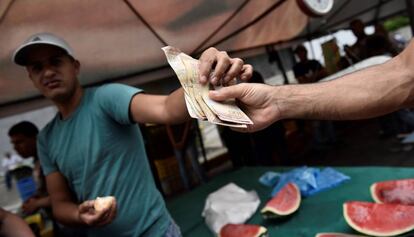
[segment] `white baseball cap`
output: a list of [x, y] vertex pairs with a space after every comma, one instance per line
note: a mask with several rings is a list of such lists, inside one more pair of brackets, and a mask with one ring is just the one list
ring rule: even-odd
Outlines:
[[30, 48], [34, 45], [39, 45], [41, 44], [46, 45], [50, 45], [55, 46], [62, 49], [69, 55], [74, 58], [74, 54], [72, 49], [66, 41], [61, 38], [50, 33], [39, 33], [30, 37], [20, 46], [16, 49], [11, 60], [15, 63], [22, 66], [26, 66], [27, 62], [26, 63], [27, 53], [28, 53]]

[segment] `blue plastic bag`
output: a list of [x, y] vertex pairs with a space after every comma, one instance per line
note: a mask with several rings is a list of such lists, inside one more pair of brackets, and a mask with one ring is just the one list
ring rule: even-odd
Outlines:
[[297, 168], [285, 173], [278, 173], [270, 171], [265, 173], [259, 178], [259, 182], [265, 185], [273, 188], [271, 194], [272, 197], [276, 195], [278, 191], [288, 183], [293, 182], [297, 185], [301, 192], [301, 195], [304, 197], [310, 196], [320, 192], [337, 186], [350, 179], [351, 178], [339, 172], [334, 169], [329, 167], [322, 170], [316, 168], [312, 168], [304, 166], [304, 167]]

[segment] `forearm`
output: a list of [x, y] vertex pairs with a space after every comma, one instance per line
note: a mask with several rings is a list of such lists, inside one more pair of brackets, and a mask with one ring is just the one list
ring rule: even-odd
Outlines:
[[401, 55], [384, 64], [372, 67], [343, 77], [333, 81], [315, 84], [284, 86], [275, 88], [275, 97], [279, 98], [276, 102], [283, 118], [301, 118], [318, 119], [341, 120], [360, 119], [373, 117], [388, 113], [413, 104], [414, 82], [412, 74], [409, 69], [410, 62], [405, 55]]
[[171, 124], [182, 123], [190, 118], [186, 106], [184, 96], [184, 92], [182, 88], [180, 88], [167, 96], [163, 95], [153, 95], [139, 94], [134, 97], [132, 101], [131, 108], [131, 113], [135, 122], [144, 123]]
[[85, 226], [85, 222], [84, 224], [79, 217], [79, 214], [78, 205], [74, 203], [65, 201], [54, 201], [56, 202], [52, 202], [53, 215], [58, 221], [60, 223], [67, 226], [77, 227], [81, 226]]
[[50, 196], [44, 196], [46, 197], [42, 197], [38, 198], [37, 203], [38, 207], [41, 208], [46, 208], [51, 207], [51, 203]]
[[167, 119], [166, 123], [171, 124], [175, 124], [184, 122], [190, 119], [187, 108], [185, 103], [184, 92], [183, 88], [180, 88], [172, 93], [166, 98], [165, 105], [167, 115]]

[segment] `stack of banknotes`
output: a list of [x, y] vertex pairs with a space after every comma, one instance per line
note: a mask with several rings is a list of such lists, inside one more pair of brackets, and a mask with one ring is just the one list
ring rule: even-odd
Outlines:
[[214, 89], [209, 82], [203, 85], [199, 82], [199, 61], [183, 53], [179, 49], [169, 46], [167, 46], [162, 48], [167, 58], [168, 62], [175, 72], [185, 92], [185, 100], [188, 111], [191, 117], [204, 120], [206, 119], [210, 122], [215, 124], [241, 128], [247, 127], [247, 124], [254, 124], [245, 113], [239, 108], [234, 100], [230, 100], [222, 102], [217, 102], [210, 99], [208, 95], [210, 89]]

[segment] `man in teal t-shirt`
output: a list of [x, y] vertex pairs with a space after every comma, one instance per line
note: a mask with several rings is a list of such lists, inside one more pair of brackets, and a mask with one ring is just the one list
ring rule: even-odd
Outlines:
[[[31, 37], [14, 52], [13, 60], [17, 65], [25, 66], [30, 78], [37, 89], [57, 106], [58, 112], [54, 119], [38, 135], [38, 152], [42, 167], [46, 176], [47, 187], [51, 198], [54, 215], [59, 222], [65, 225], [85, 227], [90, 236], [180, 236], [179, 231], [170, 217], [160, 194], [155, 187], [149, 167], [141, 134], [136, 122], [167, 123], [178, 123], [190, 119], [186, 107], [182, 88], [167, 96], [143, 94], [139, 89], [119, 84], [111, 84], [83, 90], [77, 78], [80, 70], [80, 63], [75, 59], [73, 51], [64, 40], [48, 33], [40, 33]], [[226, 53], [210, 48], [204, 52], [200, 58], [200, 81], [207, 84], [207, 77], [214, 66], [212, 82], [216, 84], [219, 79], [227, 80], [239, 76], [243, 79], [248, 79], [252, 73], [251, 65], [244, 65], [241, 60], [228, 57]], [[95, 198], [103, 196], [114, 196], [116, 201], [102, 211], [94, 210]]]

